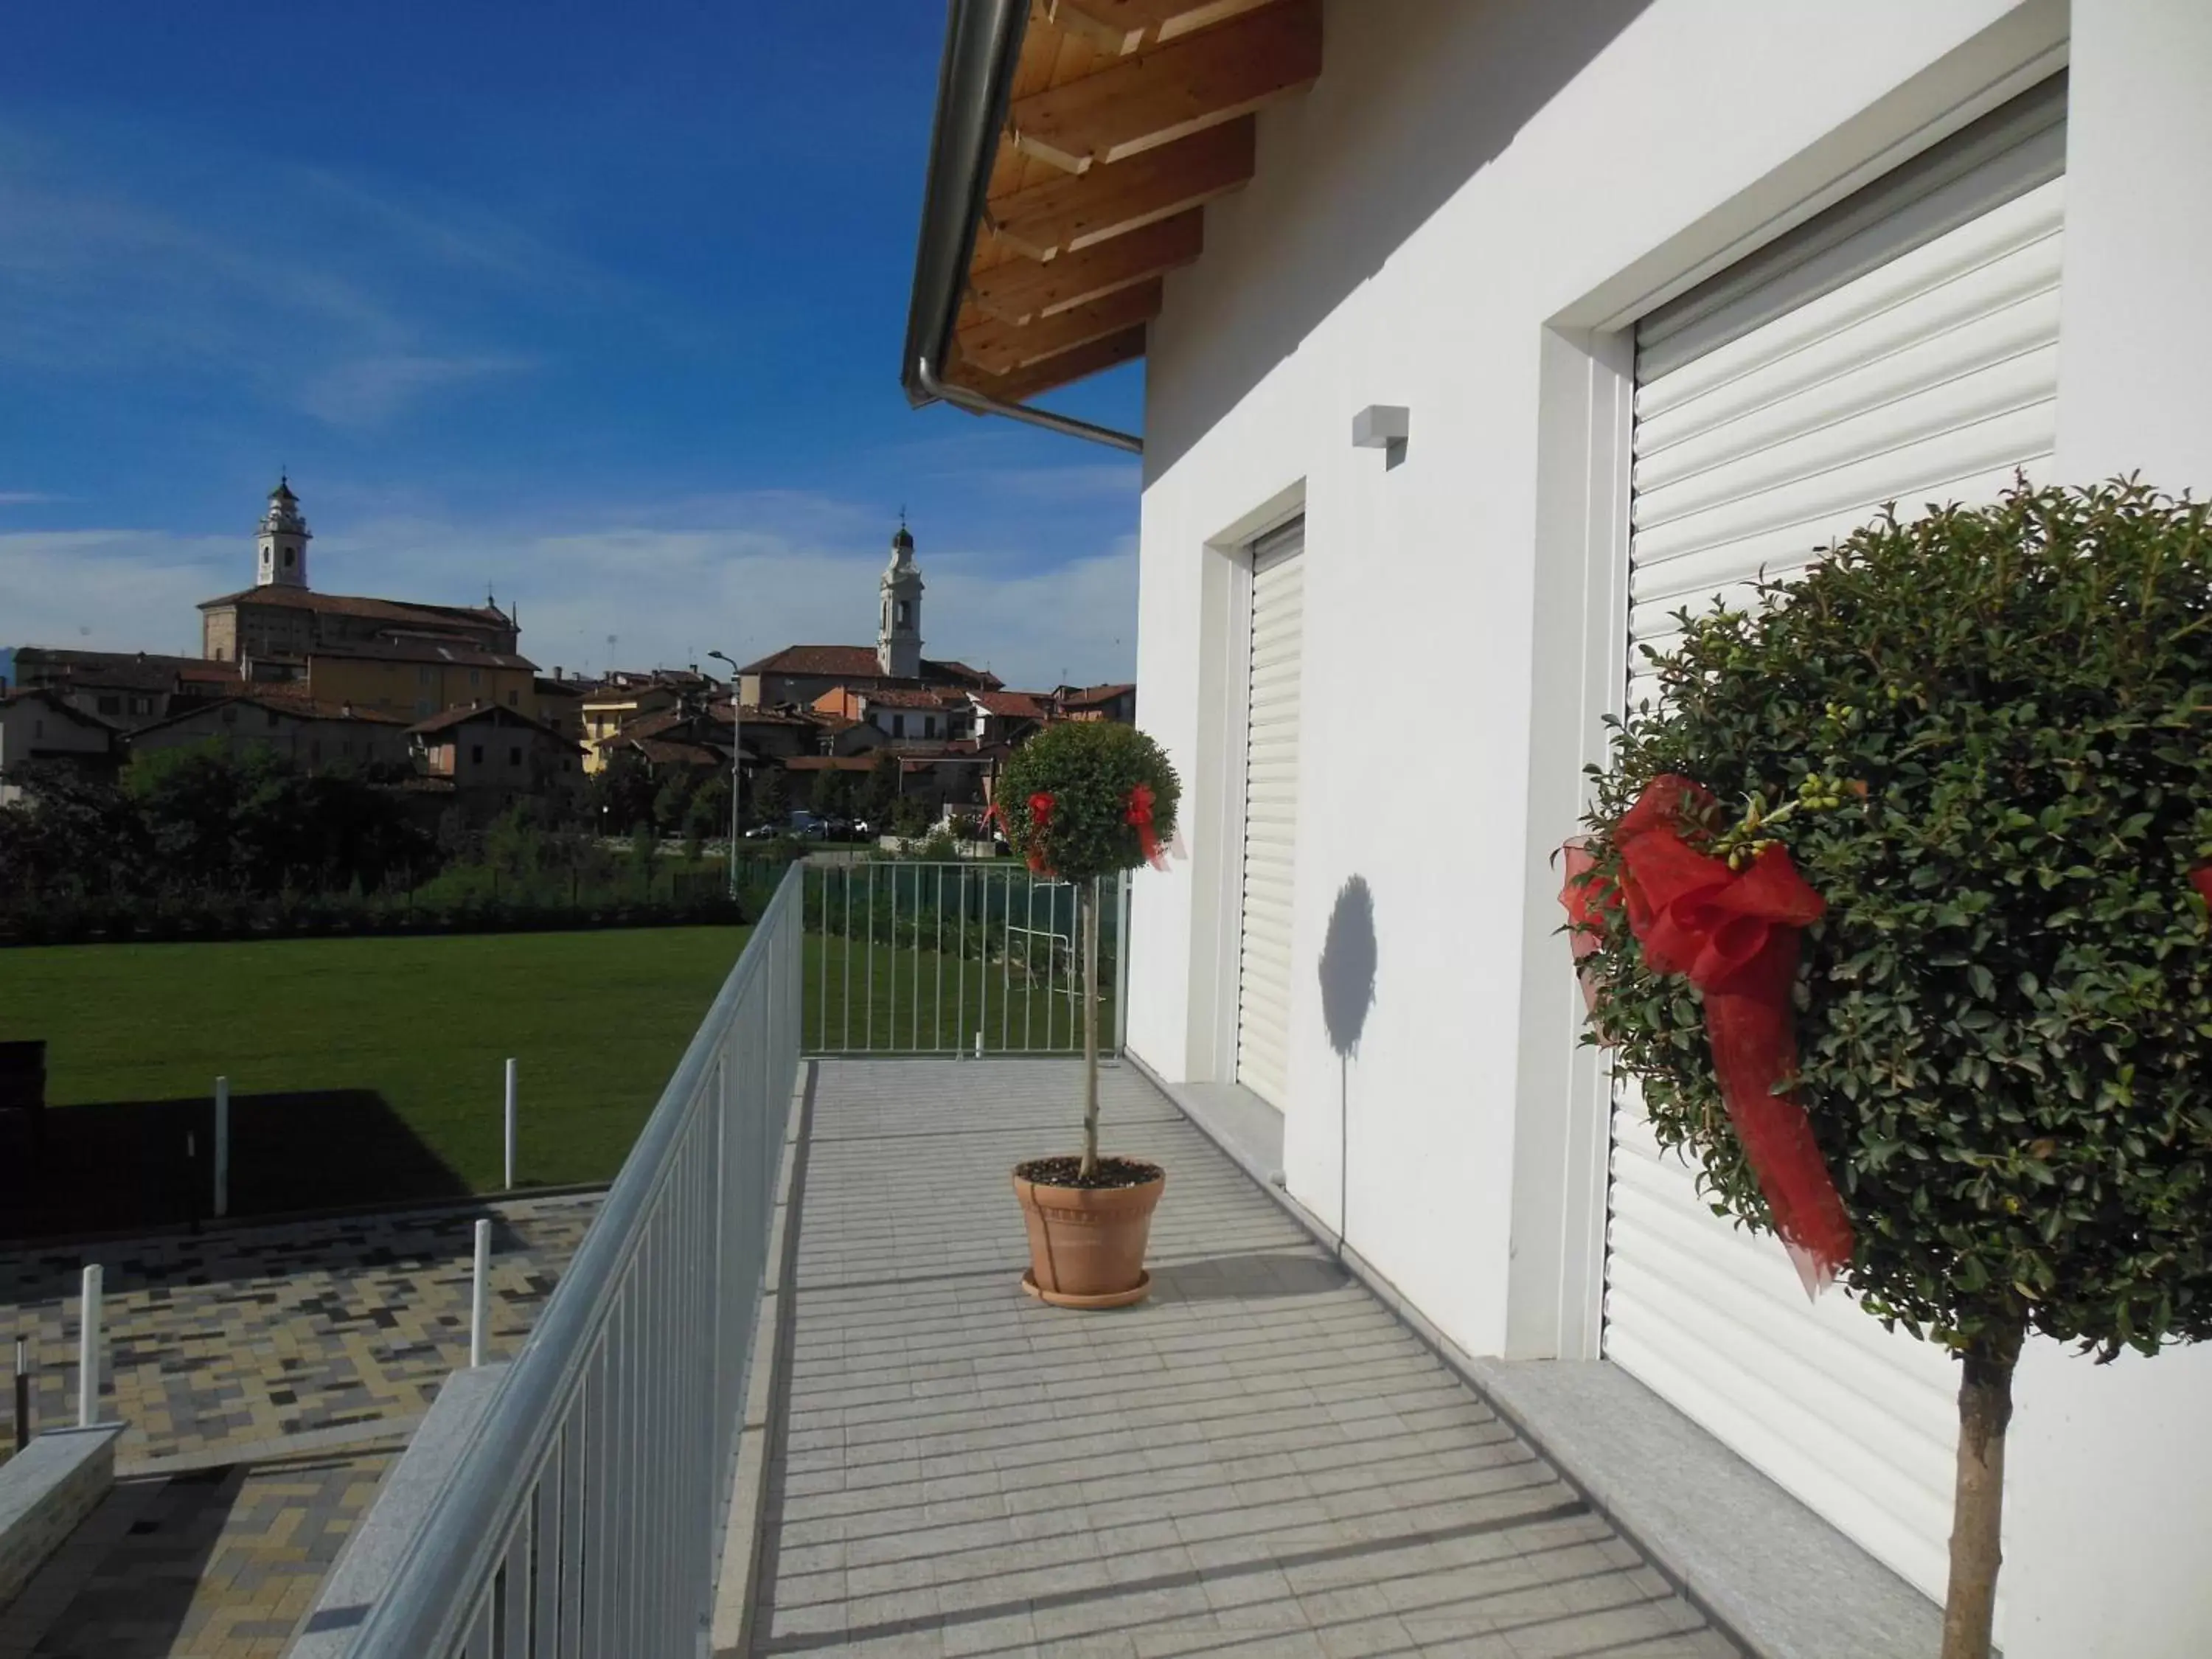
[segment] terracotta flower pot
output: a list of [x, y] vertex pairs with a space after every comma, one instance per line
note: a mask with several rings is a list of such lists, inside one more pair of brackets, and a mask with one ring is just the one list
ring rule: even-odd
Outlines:
[[1022, 1280], [1025, 1290], [1053, 1305], [1087, 1309], [1118, 1307], [1140, 1301], [1149, 1291], [1152, 1279], [1144, 1267], [1151, 1218], [1164, 1188], [1164, 1172], [1147, 1164], [1151, 1177], [1127, 1186], [1084, 1188], [1032, 1182], [1023, 1176], [1027, 1164], [1017, 1167], [1012, 1182], [1027, 1227], [1032, 1265]]

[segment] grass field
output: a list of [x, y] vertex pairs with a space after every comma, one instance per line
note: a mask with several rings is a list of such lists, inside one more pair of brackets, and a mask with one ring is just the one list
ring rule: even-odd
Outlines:
[[537, 933], [29, 948], [0, 951], [0, 1038], [46, 1038], [53, 1140], [45, 1170], [27, 1189], [28, 1141], [18, 1114], [0, 1115], [0, 1182], [15, 1189], [0, 1233], [33, 1200], [83, 1178], [91, 1189], [135, 1183], [156, 1205], [190, 1202], [198, 1176], [187, 1172], [183, 1199], [173, 1195], [188, 1134], [200, 1159], [215, 1076], [228, 1076], [234, 1096], [233, 1208], [243, 1213], [496, 1188], [501, 1179], [501, 1065], [509, 1054], [520, 1060], [520, 1182], [538, 1185], [606, 1179], [615, 1172], [742, 946], [747, 929], [705, 927]]
[[[805, 957], [804, 1042], [811, 1052], [971, 1052], [980, 1031], [985, 1054], [1081, 1051], [1080, 1012], [1064, 958], [1031, 975], [1000, 959], [986, 962], [946, 951], [810, 938]], [[1114, 1029], [1113, 975], [1110, 963], [1102, 966], [1098, 1034], [1102, 1048], [1112, 1046]]]

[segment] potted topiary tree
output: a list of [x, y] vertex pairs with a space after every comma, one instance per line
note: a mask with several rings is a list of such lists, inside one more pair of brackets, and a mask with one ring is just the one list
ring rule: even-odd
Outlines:
[[2127, 482], [2082, 491], [2019, 488], [1994, 507], [1875, 521], [1794, 581], [1762, 587], [1762, 608], [1686, 617], [1680, 647], [1655, 660], [1664, 696], [1620, 729], [1564, 894], [1593, 1008], [1593, 1036], [1639, 1084], [1657, 1139], [1693, 1155], [1716, 1208], [1782, 1237], [1813, 1282], [1832, 1272], [1864, 1310], [1958, 1356], [1960, 1417], [1944, 1659], [1985, 1659], [1999, 1564], [2003, 1460], [2014, 1364], [2032, 1332], [2112, 1357], [2212, 1334], [2212, 938], [2203, 891], [2212, 879], [2212, 534], [2207, 510]]
[[1036, 1158], [1016, 1166], [1012, 1182], [1027, 1223], [1031, 1259], [1024, 1287], [1054, 1305], [1085, 1308], [1121, 1307], [1142, 1299], [1151, 1285], [1143, 1264], [1151, 1216], [1164, 1188], [1161, 1167], [1139, 1159], [1100, 1157], [1097, 1015], [1098, 891], [1102, 878], [1161, 858], [1160, 847], [1173, 836], [1179, 792], [1178, 776], [1158, 744], [1133, 727], [1113, 722], [1071, 721], [1052, 725], [1013, 753], [1000, 775], [992, 813], [1031, 870], [1074, 884], [1078, 902], [1085, 1062], [1081, 1153]]

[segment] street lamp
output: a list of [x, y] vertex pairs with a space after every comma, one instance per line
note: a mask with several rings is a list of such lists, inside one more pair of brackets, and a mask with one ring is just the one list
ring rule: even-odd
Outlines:
[[741, 732], [740, 696], [741, 690], [738, 665], [731, 658], [716, 649], [708, 653], [708, 658], [722, 661], [731, 668], [730, 685], [731, 689], [732, 738], [732, 815], [728, 851], [728, 884], [730, 895], [733, 900], [737, 896], [738, 848], [740, 802], [742, 787], [740, 739]]

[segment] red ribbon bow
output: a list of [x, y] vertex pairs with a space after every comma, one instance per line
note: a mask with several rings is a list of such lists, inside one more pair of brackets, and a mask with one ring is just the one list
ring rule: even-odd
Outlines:
[[1049, 874], [1046, 862], [1044, 842], [1054, 804], [1054, 798], [1047, 792], [1038, 792], [1030, 796], [1027, 804], [1031, 823], [1027, 864], [1033, 873]]
[[1167, 868], [1166, 860], [1157, 836], [1154, 823], [1154, 793], [1148, 785], [1140, 783], [1132, 787], [1125, 820], [1136, 828], [1143, 856], [1153, 868], [1164, 871]]
[[1630, 927], [1655, 971], [1683, 975], [1702, 992], [1716, 1074], [1727, 1110], [1779, 1234], [1810, 1295], [1825, 1286], [1853, 1254], [1853, 1229], [1802, 1106], [1790, 1090], [1798, 1060], [1790, 1002], [1802, 928], [1824, 915], [1825, 902], [1797, 873], [1785, 848], [1770, 845], [1740, 872], [1687, 844], [1681, 823], [1711, 805], [1709, 791], [1672, 774], [1654, 779], [1612, 832], [1623, 866], [1618, 890], [1597, 888], [1586, 850], [1570, 848], [1563, 899], [1569, 913], [1578, 958], [1595, 947], [1598, 913], [1626, 902]]

